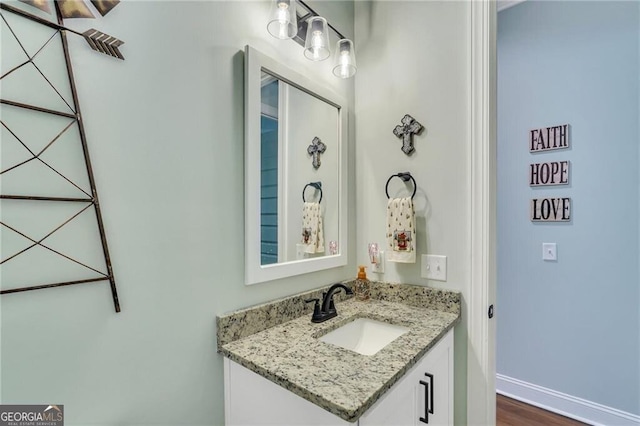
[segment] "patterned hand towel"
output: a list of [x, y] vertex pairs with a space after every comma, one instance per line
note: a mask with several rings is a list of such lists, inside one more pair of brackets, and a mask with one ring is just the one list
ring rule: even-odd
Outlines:
[[416, 241], [415, 218], [414, 206], [410, 197], [404, 198], [388, 199], [387, 216], [387, 260], [392, 262], [407, 263], [416, 263]]
[[305, 202], [303, 206], [303, 211], [302, 216], [303, 220], [302, 235], [302, 243], [306, 246], [304, 250], [307, 253], [321, 253], [325, 251], [324, 244], [323, 223], [320, 204], [316, 202]]

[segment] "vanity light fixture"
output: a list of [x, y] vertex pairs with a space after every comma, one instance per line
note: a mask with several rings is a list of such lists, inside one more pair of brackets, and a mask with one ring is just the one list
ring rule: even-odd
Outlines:
[[296, 0], [274, 0], [270, 17], [267, 27], [269, 33], [274, 37], [284, 40], [293, 38], [298, 32], [298, 25], [296, 9]]
[[[273, 0], [272, 9], [267, 29], [272, 36], [281, 39], [292, 39], [304, 47], [304, 56], [313, 61], [321, 61], [327, 59], [331, 54], [329, 43], [329, 30], [333, 30], [339, 40], [336, 45], [336, 52], [334, 56], [333, 74], [338, 77], [346, 79], [355, 75], [357, 68], [353, 41], [346, 38], [324, 18], [319, 16], [304, 0]], [[297, 9], [305, 13], [298, 14]]]
[[356, 64], [355, 53], [352, 40], [347, 39], [342, 39], [337, 42], [334, 63], [333, 74], [336, 76], [344, 79], [349, 78], [355, 75], [357, 69]]
[[329, 38], [327, 22], [325, 18], [318, 16], [313, 16], [307, 22], [307, 29], [304, 52], [305, 57], [313, 61], [321, 61], [327, 59], [330, 55]]

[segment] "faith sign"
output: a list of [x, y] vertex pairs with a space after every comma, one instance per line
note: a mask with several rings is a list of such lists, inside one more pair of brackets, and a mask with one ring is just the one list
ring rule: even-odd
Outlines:
[[569, 124], [562, 125], [529, 130], [529, 147], [531, 153], [569, 148]]

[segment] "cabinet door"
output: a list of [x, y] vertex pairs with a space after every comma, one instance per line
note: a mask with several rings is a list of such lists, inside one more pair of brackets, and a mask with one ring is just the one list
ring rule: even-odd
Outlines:
[[418, 408], [420, 416], [418, 424], [424, 424], [441, 426], [453, 424], [453, 340], [451, 331], [432, 351], [426, 355], [424, 360], [420, 365], [417, 379], [419, 384], [418, 397], [421, 402]]
[[225, 425], [249, 426], [254, 425], [292, 425], [354, 426], [354, 423], [350, 423], [338, 417], [242, 366], [224, 357], [225, 389]]
[[404, 378], [394, 385], [388, 393], [360, 418], [359, 426], [380, 426], [385, 425], [404, 426], [449, 425], [453, 424], [453, 334], [451, 330], [438, 344], [427, 353], [423, 359], [406, 374]]
[[417, 373], [413, 370], [397, 383], [359, 419], [359, 426], [416, 426], [420, 423], [415, 415], [419, 410], [420, 404], [418, 398], [419, 392], [418, 388]]

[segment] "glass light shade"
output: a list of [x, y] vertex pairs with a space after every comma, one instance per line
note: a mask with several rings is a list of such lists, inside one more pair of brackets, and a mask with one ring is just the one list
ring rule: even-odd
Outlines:
[[305, 57], [313, 61], [319, 61], [327, 59], [330, 55], [329, 40], [328, 27], [326, 19], [318, 16], [314, 16], [308, 20], [307, 32], [306, 36], [304, 53]]
[[334, 63], [333, 74], [338, 77], [343, 78], [349, 78], [355, 75], [357, 69], [354, 46], [352, 41], [347, 39], [342, 39], [337, 42]]
[[296, 8], [296, 0], [274, 0], [270, 17], [267, 27], [269, 33], [274, 37], [281, 39], [289, 39], [295, 36], [298, 30]]

